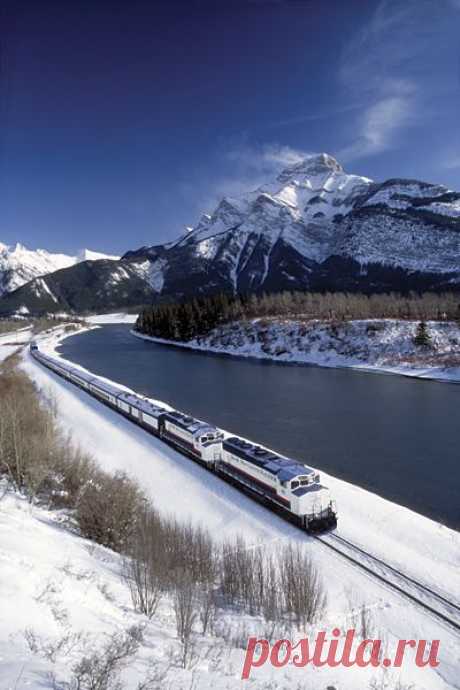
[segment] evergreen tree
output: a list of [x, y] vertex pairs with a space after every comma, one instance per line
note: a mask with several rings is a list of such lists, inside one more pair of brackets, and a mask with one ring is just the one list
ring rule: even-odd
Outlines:
[[424, 347], [426, 348], [431, 347], [432, 344], [431, 337], [428, 331], [426, 322], [422, 320], [418, 324], [416, 334], [414, 338], [414, 343], [419, 347]]

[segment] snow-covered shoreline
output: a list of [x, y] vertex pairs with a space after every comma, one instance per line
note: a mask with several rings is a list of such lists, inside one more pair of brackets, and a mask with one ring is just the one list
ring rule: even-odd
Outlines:
[[442, 357], [455, 361], [456, 366], [436, 366], [434, 352], [418, 352], [413, 340], [418, 324], [414, 322], [390, 320], [370, 320], [352, 321], [337, 325], [319, 321], [303, 322], [292, 320], [268, 322], [260, 318], [251, 321], [228, 324], [216, 329], [206, 336], [186, 342], [173, 341], [149, 336], [132, 329], [131, 334], [138, 338], [160, 344], [236, 357], [271, 361], [283, 364], [318, 366], [329, 368], [348, 368], [368, 373], [393, 374], [414, 378], [453, 383], [460, 383], [460, 328], [458, 324], [447, 322], [428, 322], [427, 327], [436, 349], [436, 355], [441, 363]]

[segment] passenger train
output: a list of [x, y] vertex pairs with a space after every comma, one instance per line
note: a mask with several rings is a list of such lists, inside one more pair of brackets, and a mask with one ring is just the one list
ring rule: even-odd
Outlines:
[[31, 355], [40, 363], [86, 391], [91, 395], [122, 414], [179, 451], [200, 463], [241, 490], [280, 513], [310, 533], [333, 528], [337, 525], [337, 511], [328, 489], [320, 483], [320, 477], [317, 471], [301, 463], [235, 436], [226, 437], [219, 429], [183, 413], [160, 406], [139, 395], [121, 390], [115, 386], [62, 360], [50, 356], [40, 351], [36, 342], [30, 344]]

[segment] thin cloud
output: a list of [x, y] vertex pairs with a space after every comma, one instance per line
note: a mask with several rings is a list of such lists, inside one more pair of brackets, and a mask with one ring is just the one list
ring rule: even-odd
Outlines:
[[259, 147], [251, 146], [240, 146], [227, 152], [227, 159], [233, 162], [237, 162], [247, 169], [267, 173], [279, 171], [281, 169], [299, 162], [309, 155], [309, 152], [298, 150], [286, 145], [268, 144]]
[[377, 8], [369, 23], [361, 30], [345, 48], [339, 69], [339, 81], [348, 92], [365, 103], [362, 112], [358, 114], [354, 123], [352, 141], [336, 153], [344, 162], [381, 153], [397, 144], [403, 131], [409, 126], [420, 121], [420, 105], [419, 70], [420, 56], [431, 47], [432, 31], [426, 29], [434, 8], [433, 4], [424, 0], [383, 0]]
[[340, 107], [328, 108], [330, 109], [324, 111], [301, 114], [267, 123], [262, 127], [266, 129], [272, 129], [286, 127], [311, 122], [320, 121], [337, 117], [337, 115], [341, 115], [356, 110], [362, 109], [363, 103], [358, 103], [346, 104]]
[[393, 89], [363, 111], [358, 121], [358, 127], [359, 135], [348, 145], [338, 152], [337, 157], [345, 163], [362, 157], [374, 155], [382, 152], [394, 145], [401, 130], [416, 119], [415, 114], [415, 99], [413, 94], [402, 94]]
[[449, 156], [443, 161], [443, 165], [442, 167], [449, 170], [460, 169], [460, 154], [458, 155]]

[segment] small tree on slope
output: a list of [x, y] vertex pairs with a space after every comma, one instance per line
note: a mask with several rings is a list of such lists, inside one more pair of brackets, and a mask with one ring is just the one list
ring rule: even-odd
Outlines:
[[420, 321], [417, 327], [416, 336], [415, 334], [414, 341], [415, 345], [419, 347], [429, 348], [432, 347], [432, 342], [431, 337], [428, 331], [426, 321]]

